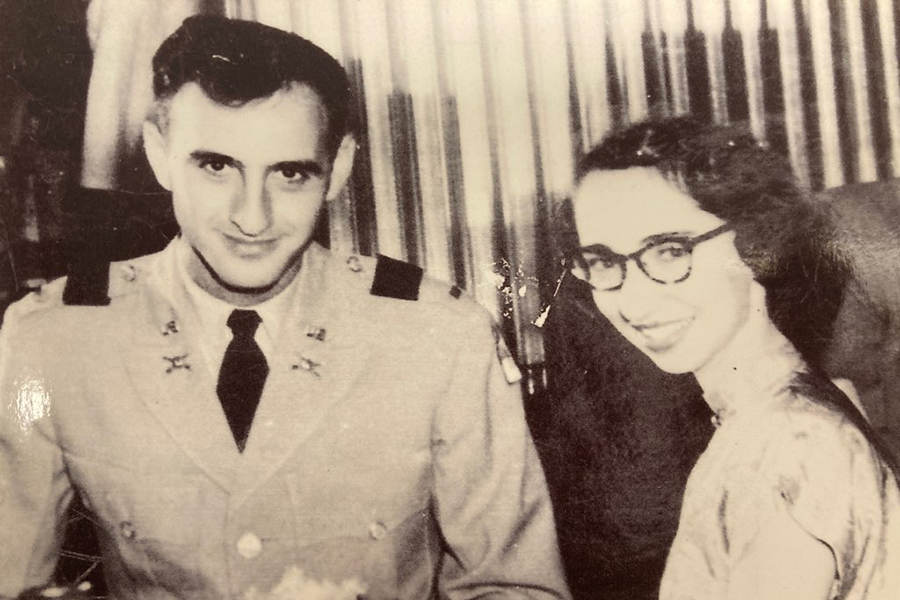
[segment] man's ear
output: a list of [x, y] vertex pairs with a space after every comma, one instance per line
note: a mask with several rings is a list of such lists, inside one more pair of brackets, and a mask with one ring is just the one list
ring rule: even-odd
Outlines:
[[338, 149], [333, 163], [329, 186], [326, 196], [326, 200], [330, 201], [337, 197], [348, 181], [353, 166], [357, 143], [355, 139], [351, 134], [345, 135]]
[[147, 119], [143, 125], [143, 141], [144, 149], [150, 165], [160, 185], [167, 190], [171, 192], [170, 171], [166, 152], [167, 143], [164, 135], [160, 130], [158, 125]]

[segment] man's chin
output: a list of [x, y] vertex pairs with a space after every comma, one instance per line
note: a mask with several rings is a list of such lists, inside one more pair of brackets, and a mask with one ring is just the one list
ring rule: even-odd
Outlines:
[[218, 277], [216, 279], [218, 284], [229, 292], [248, 295], [256, 295], [263, 294], [271, 290], [278, 285], [281, 278], [277, 277], [262, 279], [247, 279], [239, 277], [229, 277], [217, 272]]

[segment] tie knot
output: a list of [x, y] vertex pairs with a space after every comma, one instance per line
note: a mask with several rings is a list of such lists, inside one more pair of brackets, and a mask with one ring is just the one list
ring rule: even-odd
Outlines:
[[235, 337], [240, 337], [245, 336], [252, 337], [255, 333], [257, 328], [261, 322], [259, 315], [254, 310], [244, 310], [236, 309], [230, 315], [227, 321], [227, 325], [232, 331]]

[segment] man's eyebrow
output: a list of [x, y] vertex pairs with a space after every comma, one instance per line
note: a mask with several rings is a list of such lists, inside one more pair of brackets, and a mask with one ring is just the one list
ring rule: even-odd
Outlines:
[[315, 161], [311, 160], [297, 160], [295, 161], [283, 161], [272, 165], [272, 170], [287, 170], [305, 174], [305, 175], [318, 177], [323, 175], [324, 171], [321, 165]]
[[195, 150], [188, 156], [195, 162], [220, 162], [231, 166], [242, 167], [241, 163], [232, 157], [222, 154], [210, 151], [202, 150]]

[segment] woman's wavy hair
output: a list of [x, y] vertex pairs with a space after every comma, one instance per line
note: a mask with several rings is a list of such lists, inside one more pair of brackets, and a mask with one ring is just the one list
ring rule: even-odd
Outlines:
[[[758, 141], [742, 126], [717, 126], [700, 123], [689, 116], [642, 122], [612, 133], [582, 158], [577, 171], [578, 181], [591, 171], [649, 167], [657, 169], [677, 187], [693, 198], [702, 209], [729, 223], [735, 231], [735, 246], [740, 256], [766, 291], [768, 308], [772, 320], [811, 365], [818, 365], [830, 338], [848, 274], [847, 263], [837, 249], [833, 226], [826, 208], [815, 203], [809, 192], [799, 184], [787, 159]], [[558, 241], [565, 252], [579, 246], [571, 203], [561, 206], [557, 226]]]
[[[792, 389], [816, 402], [836, 408], [866, 436], [898, 478], [900, 465], [875, 430], [849, 399], [830, 381], [821, 366], [850, 272], [848, 260], [840, 251], [829, 209], [815, 201], [810, 192], [798, 183], [787, 158], [763, 145], [744, 127], [706, 125], [686, 116], [661, 120], [645, 121], [613, 133], [583, 157], [576, 172], [579, 181], [591, 171], [649, 167], [655, 168], [698, 203], [699, 207], [733, 226], [736, 250], [766, 291], [767, 306], [771, 320], [799, 351], [810, 367], [793, 382]], [[560, 243], [564, 252], [579, 247], [571, 202], [565, 202], [556, 221]]]

